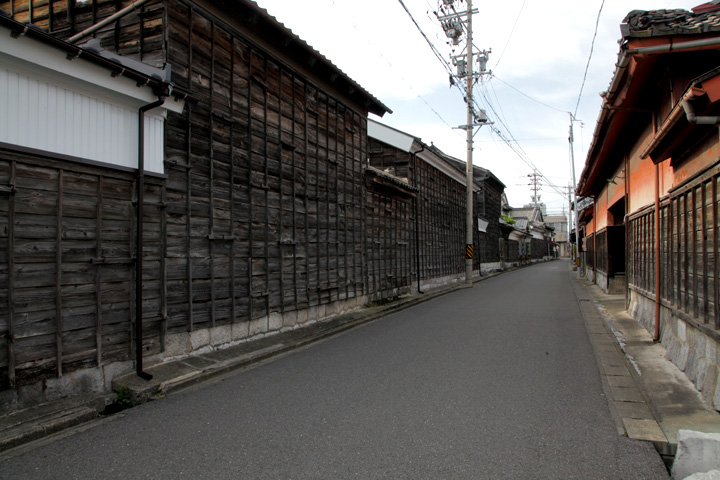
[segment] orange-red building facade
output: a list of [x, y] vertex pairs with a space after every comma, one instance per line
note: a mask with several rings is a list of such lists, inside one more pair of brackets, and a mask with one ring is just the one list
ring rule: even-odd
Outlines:
[[584, 248], [584, 273], [604, 290], [613, 293], [625, 292], [630, 312], [667, 348], [668, 356], [692, 380], [708, 402], [720, 410], [720, 369], [716, 352], [720, 344], [719, 231], [720, 128], [720, 32], [713, 24], [720, 16], [720, 10], [701, 13], [661, 10], [648, 12], [632, 11], [622, 24], [623, 40], [615, 73], [604, 100], [585, 167], [577, 187], [578, 195], [592, 198], [592, 205], [581, 218]]

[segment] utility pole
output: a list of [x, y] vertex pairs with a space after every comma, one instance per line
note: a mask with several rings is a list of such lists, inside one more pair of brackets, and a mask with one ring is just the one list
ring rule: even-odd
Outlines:
[[572, 222], [572, 211], [573, 206], [572, 195], [573, 187], [568, 185], [568, 201], [569, 203], [567, 229], [567, 247], [571, 250], [569, 253], [570, 257], [573, 262], [575, 261], [575, 253], [572, 246], [570, 242], [570, 233]]
[[[440, 0], [440, 4], [438, 18], [446, 34], [452, 41], [453, 45], [459, 45], [462, 34], [462, 23], [465, 23], [466, 43], [466, 55], [452, 56], [453, 63], [457, 68], [457, 75], [451, 76], [451, 81], [454, 85], [454, 78], [464, 78], [466, 82], [466, 98], [467, 110], [466, 125], [459, 127], [466, 130], [467, 153], [466, 176], [466, 228], [465, 263], [466, 269], [465, 282], [472, 285], [473, 271], [474, 243], [474, 223], [473, 204], [474, 196], [473, 187], [474, 183], [473, 150], [474, 127], [488, 123], [485, 111], [475, 112], [472, 92], [475, 80], [478, 76], [489, 73], [486, 69], [487, 61], [490, 51], [484, 51], [477, 54], [479, 62], [479, 72], [475, 72], [474, 65], [476, 55], [473, 51], [473, 38], [472, 15], [479, 11], [472, 8], [472, 0], [467, 0], [467, 9], [465, 13], [456, 11], [454, 5], [457, 0]], [[462, 20], [463, 15], [467, 18]]]
[[472, 96], [473, 80], [473, 52], [472, 9], [472, 0], [467, 0], [467, 56], [466, 61], [468, 70], [467, 79], [467, 121], [466, 126], [467, 140], [466, 190], [467, 188], [466, 227], [466, 284], [472, 284], [473, 270], [474, 237], [473, 192], [473, 132], [474, 116]]
[[540, 200], [540, 196], [538, 193], [542, 188], [539, 184], [539, 175], [536, 171], [532, 173], [527, 176], [533, 179], [529, 185], [532, 187], [533, 194], [532, 197], [532, 202], [536, 210], [539, 208]]
[[574, 116], [570, 113], [569, 141], [571, 163], [572, 177], [574, 189], [574, 204], [575, 226], [575, 250], [576, 254], [575, 261], [575, 266], [574, 268], [578, 270], [578, 276], [580, 276], [579, 265], [579, 228], [578, 211], [577, 186], [574, 159], [574, 146], [573, 123], [575, 120]]

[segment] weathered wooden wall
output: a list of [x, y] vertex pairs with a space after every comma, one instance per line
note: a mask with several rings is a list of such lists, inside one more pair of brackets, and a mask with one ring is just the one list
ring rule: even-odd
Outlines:
[[420, 276], [422, 280], [449, 276], [464, 272], [465, 252], [465, 187], [424, 161], [418, 161], [414, 167], [413, 178], [418, 190], [418, 208], [420, 239]]
[[550, 254], [547, 240], [543, 240], [534, 238], [531, 241], [531, 246], [530, 251], [532, 259], [542, 259]]
[[[372, 166], [406, 181], [420, 190], [417, 196], [419, 231], [420, 280], [426, 280], [461, 274], [465, 272], [465, 211], [466, 193], [465, 186], [423, 160], [377, 140], [369, 139], [369, 161]], [[474, 269], [479, 271], [483, 263], [500, 262], [499, 240], [501, 236], [499, 220], [501, 213], [501, 197], [504, 187], [490, 177], [481, 181], [481, 191], [474, 193], [474, 238], [475, 252], [473, 261]], [[477, 217], [488, 220], [487, 232], [478, 232]], [[407, 228], [404, 224], [396, 228]]]
[[518, 242], [514, 240], [509, 240], [505, 240], [505, 255], [506, 253], [505, 262], [518, 262], [521, 260], [520, 255], [520, 246]]
[[[0, 384], [20, 386], [75, 370], [128, 359], [133, 348], [135, 241], [136, 229], [135, 204], [136, 192], [134, 175], [118, 171], [0, 150]], [[162, 256], [164, 239], [160, 209], [164, 188], [161, 180], [148, 177], [146, 184], [144, 267], [144, 305], [147, 340], [144, 350], [149, 354], [159, 353], [161, 336]]]
[[[283, 326], [269, 324], [270, 314], [284, 314], [358, 297], [379, 299], [396, 295], [418, 277], [430, 280], [464, 273], [464, 186], [423, 161], [406, 167], [416, 190], [399, 195], [367, 186], [365, 172], [368, 155], [366, 113], [336, 97], [243, 36], [229, 24], [184, 0], [154, 1], [96, 33], [105, 47], [154, 65], [170, 62], [175, 84], [188, 90], [197, 102], [187, 105], [182, 115], [169, 114], [166, 123], [166, 178], [146, 178], [143, 290], [144, 355], [164, 352], [167, 335], [233, 324], [249, 336]], [[133, 173], [4, 151], [0, 156], [0, 365], [2, 386], [24, 384], [75, 370], [133, 358], [135, 234], [136, 191]], [[94, 0], [79, 6], [65, 1], [1, 2], [0, 6], [18, 19], [39, 23], [64, 39], [122, 8], [131, 2]], [[419, 225], [419, 266], [414, 242], [416, 217]]]
[[368, 290], [372, 299], [376, 300], [395, 297], [403, 293], [407, 293], [416, 278], [416, 255], [414, 222], [415, 218], [412, 206], [413, 199], [377, 190], [368, 185], [366, 196], [366, 254]]
[[[715, 166], [693, 181], [673, 191], [660, 202], [660, 295], [664, 305], [693, 318], [713, 329], [720, 329], [720, 292], [718, 279], [720, 274], [719, 254], [720, 250], [720, 224], [718, 220], [720, 168]], [[644, 293], [654, 295], [656, 290], [655, 243], [655, 216], [653, 208], [647, 208], [631, 214], [628, 224], [628, 263], [630, 287]]]
[[478, 216], [489, 222], [485, 233], [477, 232], [477, 224], [475, 229], [475, 233], [477, 249], [474, 258], [474, 269], [480, 269], [480, 265], [484, 263], [495, 263], [500, 261], [500, 255], [499, 240], [502, 236], [500, 224], [499, 220], [501, 216], [501, 197], [504, 190], [503, 186], [491, 178], [488, 178], [482, 181], [481, 191], [476, 193], [476, 202], [474, 206], [474, 215], [476, 223]]
[[169, 61], [175, 68], [174, 82], [189, 90], [200, 103], [188, 107], [183, 116], [175, 115], [169, 117], [167, 150], [169, 214], [169, 310], [172, 314], [170, 330], [195, 329], [262, 318], [273, 312], [285, 313], [364, 294], [364, 225], [362, 169], [366, 148], [366, 121], [364, 115], [351, 109], [249, 42], [231, 28], [181, 1], [169, 2]]
[[[66, 39], [82, 31], [133, 3], [134, 0], [91, 0], [81, 3], [74, 0], [12, 0], [0, 2], [0, 8], [9, 13], [15, 20], [25, 23], [32, 23], [61, 38]], [[164, 18], [165, 10], [164, 1], [157, 0], [150, 2], [98, 31], [91, 36], [81, 40], [81, 43], [93, 37], [102, 38], [102, 46], [118, 53], [157, 67], [162, 67], [165, 62], [164, 46], [165, 42]]]

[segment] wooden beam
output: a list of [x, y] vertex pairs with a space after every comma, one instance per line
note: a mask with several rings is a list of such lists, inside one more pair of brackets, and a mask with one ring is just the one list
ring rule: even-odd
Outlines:
[[[96, 365], [101, 367], [102, 361], [102, 286], [101, 264], [95, 264], [95, 297], [96, 317], [95, 332], [96, 354]], [[103, 253], [102, 237], [103, 229], [103, 184], [104, 176], [98, 175], [96, 214], [96, 258], [103, 258]]]
[[[10, 387], [14, 388], [16, 384], [15, 326], [15, 307], [14, 303], [15, 285], [15, 209], [16, 203], [15, 194], [13, 193], [9, 196], [8, 229], [8, 343], [8, 376]], [[14, 193], [16, 182], [16, 161], [12, 160], [10, 164], [10, 188]]]
[[63, 373], [62, 366], [63, 357], [62, 342], [63, 318], [62, 313], [62, 271], [63, 267], [62, 260], [62, 232], [63, 210], [63, 183], [64, 171], [60, 169], [58, 175], [58, 182], [56, 224], [56, 275], [55, 279], [56, 309], [56, 325], [55, 334], [56, 356], [56, 372], [58, 377], [61, 377]]

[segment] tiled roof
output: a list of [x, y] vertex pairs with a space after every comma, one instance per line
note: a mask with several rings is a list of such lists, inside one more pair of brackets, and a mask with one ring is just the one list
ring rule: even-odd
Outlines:
[[623, 38], [641, 38], [676, 35], [694, 35], [712, 32], [720, 32], [720, 10], [716, 10], [702, 13], [695, 13], [681, 9], [672, 10], [654, 10], [650, 11], [636, 10], [630, 12], [625, 18], [621, 27]]

